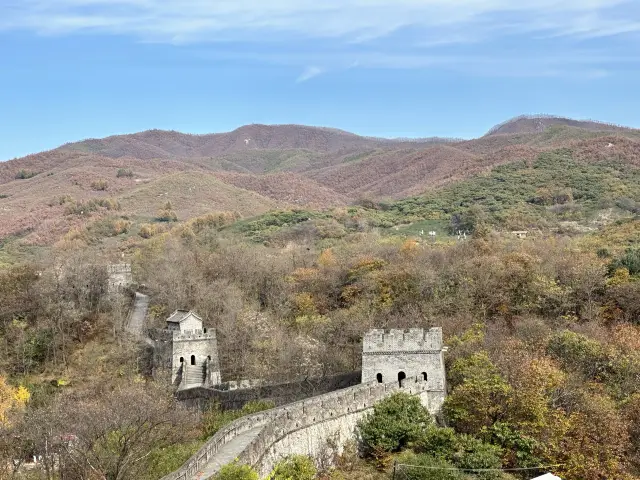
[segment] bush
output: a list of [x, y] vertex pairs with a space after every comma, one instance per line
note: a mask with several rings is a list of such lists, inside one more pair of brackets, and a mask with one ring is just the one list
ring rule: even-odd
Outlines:
[[91, 183], [91, 187], [93, 190], [100, 191], [106, 191], [108, 188], [108, 183], [104, 180], [100, 179], [102, 180], [96, 180]]
[[131, 226], [131, 222], [127, 220], [112, 217], [108, 217], [95, 221], [90, 227], [91, 233], [97, 237], [114, 237], [128, 232]]
[[283, 460], [277, 463], [273, 470], [266, 479], [271, 480], [313, 480], [317, 474], [317, 470], [312, 459], [306, 456], [300, 455], [294, 455]]
[[258, 474], [250, 467], [246, 465], [240, 465], [234, 462], [234, 463], [226, 465], [214, 476], [214, 480], [259, 480]]
[[88, 215], [93, 212], [98, 211], [101, 207], [108, 211], [120, 210], [121, 206], [117, 200], [110, 198], [103, 198], [101, 199], [94, 199], [87, 201], [83, 201], [77, 202], [73, 201], [66, 203], [65, 212], [66, 215]]
[[143, 238], [147, 239], [151, 238], [159, 233], [161, 233], [162, 229], [160, 226], [152, 224], [143, 224], [140, 228], [138, 235]]
[[34, 177], [38, 175], [40, 173], [32, 171], [28, 170], [22, 169], [15, 175], [15, 179], [29, 179]]
[[125, 177], [127, 178], [131, 178], [135, 175], [131, 169], [119, 168], [117, 171], [116, 176], [117, 178], [121, 178]]
[[177, 215], [173, 210], [172, 204], [169, 200], [160, 211], [159, 209], [156, 220], [160, 222], [175, 222], [178, 220]]
[[414, 397], [404, 393], [397, 393], [374, 405], [374, 411], [358, 423], [358, 428], [365, 448], [370, 456], [374, 451], [396, 452], [421, 437], [427, 427], [432, 424], [432, 417], [426, 408], [421, 405], [419, 397]]
[[631, 275], [635, 275], [640, 274], [640, 249], [627, 249], [624, 255], [612, 262], [609, 266], [609, 271], [610, 275], [620, 268], [626, 268]]
[[455, 469], [455, 466], [443, 459], [434, 457], [424, 454], [417, 454], [410, 452], [406, 452], [397, 459], [396, 471], [398, 478], [409, 480], [466, 480], [468, 477]]

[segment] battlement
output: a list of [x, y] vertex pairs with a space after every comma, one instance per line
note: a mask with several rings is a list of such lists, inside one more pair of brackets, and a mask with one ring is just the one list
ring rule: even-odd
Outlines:
[[131, 265], [129, 264], [111, 264], [107, 265], [107, 272], [110, 274], [124, 274], [131, 273]]
[[216, 340], [216, 334], [215, 330], [186, 330], [181, 332], [179, 331], [173, 331], [173, 341], [203, 340]]
[[443, 350], [442, 329], [439, 327], [435, 327], [426, 331], [420, 328], [382, 330], [384, 329], [375, 329], [366, 333], [363, 339], [363, 354], [368, 354], [398, 352], [435, 352]]

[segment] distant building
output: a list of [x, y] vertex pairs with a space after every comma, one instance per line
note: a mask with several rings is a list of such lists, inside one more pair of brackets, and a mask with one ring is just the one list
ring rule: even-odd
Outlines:
[[528, 234], [528, 231], [513, 231], [510, 233], [520, 239], [526, 239]]

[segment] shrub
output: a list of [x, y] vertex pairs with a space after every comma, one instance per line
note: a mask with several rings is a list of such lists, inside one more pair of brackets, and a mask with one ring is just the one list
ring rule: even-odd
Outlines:
[[443, 459], [424, 454], [417, 454], [410, 452], [406, 452], [397, 459], [396, 473], [398, 471], [398, 478], [409, 480], [464, 480], [468, 478], [462, 473], [455, 469], [455, 466]]
[[16, 173], [15, 178], [16, 179], [29, 179], [34, 177], [38, 175], [40, 172], [36, 172], [28, 170], [22, 169], [20, 171]]
[[160, 222], [175, 222], [178, 220], [177, 215], [173, 210], [172, 204], [169, 200], [160, 211], [159, 209], [156, 220]]
[[250, 467], [246, 465], [240, 465], [234, 462], [230, 464], [226, 465], [214, 476], [214, 480], [259, 480], [258, 474]]
[[386, 398], [374, 406], [374, 411], [358, 423], [358, 428], [365, 448], [370, 455], [376, 451], [396, 452], [400, 450], [420, 437], [428, 426], [432, 424], [432, 418], [428, 411], [420, 402], [419, 398], [400, 392]]
[[108, 183], [104, 180], [100, 179], [102, 180], [96, 180], [91, 183], [91, 187], [93, 190], [100, 191], [106, 191], [108, 188]]
[[130, 169], [120, 168], [117, 171], [116, 176], [117, 178], [121, 178], [125, 177], [127, 178], [131, 178], [134, 176], [134, 172]]
[[131, 226], [131, 222], [127, 220], [118, 218], [108, 217], [96, 221], [91, 225], [90, 230], [93, 235], [100, 237], [113, 237], [128, 232]]
[[160, 226], [152, 224], [143, 224], [140, 228], [138, 235], [143, 238], [147, 239], [151, 238], [159, 233], [161, 233], [162, 229]]
[[620, 268], [626, 268], [631, 275], [635, 275], [640, 274], [640, 247], [635, 249], [627, 249], [623, 255], [612, 262], [609, 266], [609, 273], [610, 275]]
[[312, 459], [307, 456], [301, 455], [293, 455], [277, 463], [272, 471], [267, 478], [269, 480], [313, 480], [317, 474], [317, 470]]
[[120, 210], [121, 206], [117, 200], [110, 198], [104, 198], [100, 199], [94, 199], [87, 201], [82, 201], [78, 202], [72, 201], [66, 204], [65, 211], [65, 215], [88, 215], [93, 212], [98, 211], [101, 207], [109, 211]]

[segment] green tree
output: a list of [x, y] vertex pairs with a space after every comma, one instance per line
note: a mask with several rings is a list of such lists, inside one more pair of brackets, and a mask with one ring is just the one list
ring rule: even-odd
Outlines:
[[456, 361], [451, 370], [452, 383], [456, 385], [451, 393], [447, 398], [443, 406], [444, 414], [458, 432], [464, 433], [477, 434], [485, 427], [489, 427], [504, 417], [512, 392], [512, 388], [500, 374], [485, 352], [479, 352], [470, 357]]
[[410, 443], [418, 439], [427, 427], [432, 424], [432, 419], [428, 411], [420, 402], [419, 398], [400, 392], [386, 398], [374, 406], [374, 411], [361, 421], [358, 425], [359, 431], [364, 445], [370, 454], [376, 450], [382, 450], [388, 452], [399, 451]]

